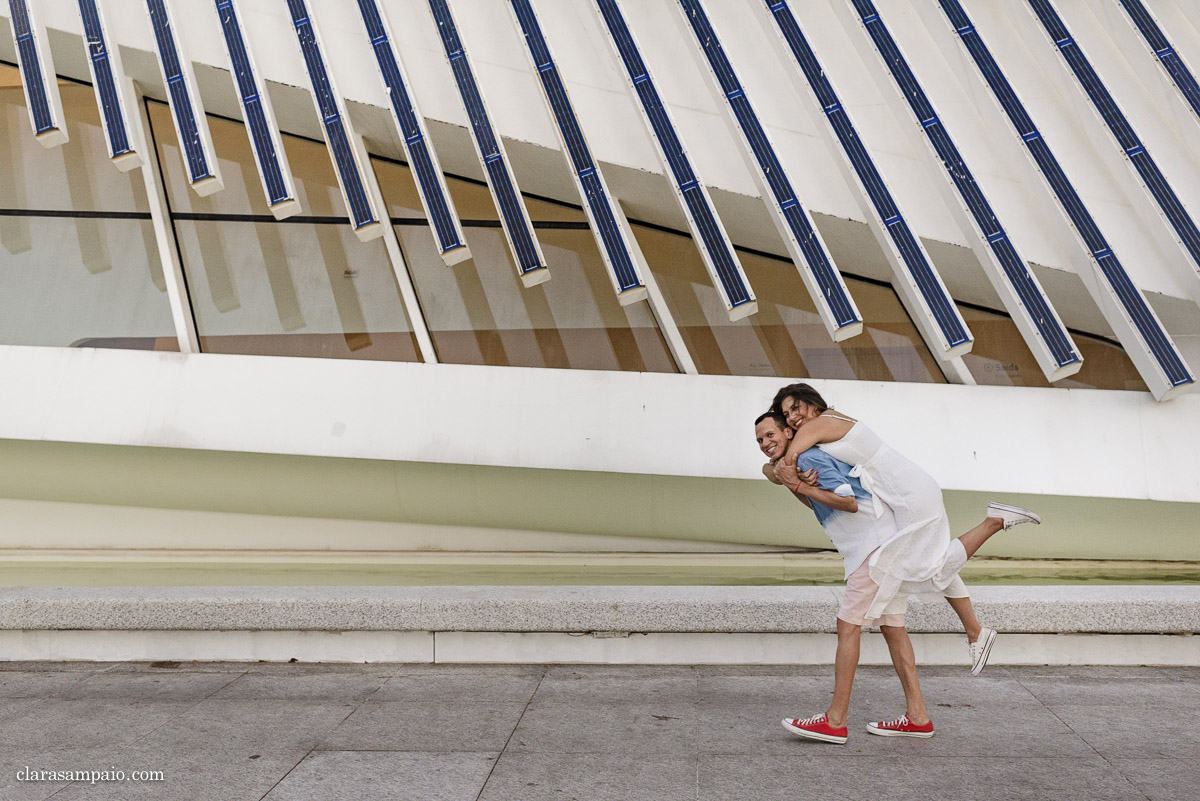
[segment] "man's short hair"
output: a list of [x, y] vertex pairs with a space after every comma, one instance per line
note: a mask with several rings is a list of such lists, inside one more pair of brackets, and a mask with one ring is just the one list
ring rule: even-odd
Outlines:
[[768, 410], [756, 418], [755, 423], [755, 427], [765, 419], [772, 419], [781, 430], [788, 428], [786, 418], [782, 414], [772, 410]]

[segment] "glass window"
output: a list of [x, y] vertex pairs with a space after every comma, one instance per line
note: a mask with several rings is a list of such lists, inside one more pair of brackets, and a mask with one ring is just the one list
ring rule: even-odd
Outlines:
[[700, 373], [713, 374], [945, 383], [945, 379], [891, 287], [846, 277], [846, 283], [866, 322], [863, 333], [842, 342], [832, 342], [797, 271], [791, 261], [739, 251], [742, 265], [758, 299], [758, 313], [732, 323], [690, 236], [635, 224], [634, 231]]
[[[211, 115], [207, 117], [214, 148], [218, 158], [224, 189], [206, 197], [200, 197], [190, 187], [185, 166], [185, 158], [179, 146], [169, 107], [164, 103], [150, 101], [148, 105], [163, 174], [168, 203], [174, 215], [202, 214], [257, 215], [270, 213], [246, 127], [240, 122]], [[286, 134], [280, 138], [293, 176], [293, 185], [304, 216], [347, 218], [347, 213], [327, 147], [321, 142]]]
[[110, 163], [92, 87], [60, 81], [59, 85], [69, 142], [47, 150], [33, 138], [18, 69], [0, 64], [0, 343], [22, 345], [111, 347], [170, 350], [178, 348], [140, 170], [124, 174]]
[[447, 179], [473, 258], [450, 268], [443, 264], [423, 215], [415, 185], [407, 166], [375, 158], [374, 165], [422, 305], [440, 361], [451, 363], [612, 370], [674, 372], [676, 367], [646, 302], [620, 307], [582, 209], [526, 198], [552, 277], [548, 282], [525, 289], [518, 278], [487, 187], [459, 179]]
[[416, 341], [407, 322], [384, 246], [380, 241], [360, 243], [348, 224], [290, 225], [273, 222], [242, 222], [178, 220], [175, 224], [201, 344], [204, 352], [407, 361], [419, 361]]
[[304, 215], [280, 222], [269, 215], [244, 125], [209, 115], [209, 121], [226, 188], [210, 197], [199, 197], [189, 188], [168, 106], [151, 102], [149, 107], [202, 350], [208, 352], [403, 361], [420, 361], [419, 352], [383, 241], [360, 242], [349, 225], [329, 155], [324, 144], [288, 135], [282, 137], [294, 170]]
[[973, 376], [980, 385], [995, 385], [1066, 388], [1086, 388], [1149, 391], [1127, 354], [1119, 344], [1073, 331], [1072, 336], [1085, 362], [1077, 374], [1049, 384], [1012, 319], [1007, 314], [971, 307], [959, 307], [976, 339], [972, 351], [962, 358]]

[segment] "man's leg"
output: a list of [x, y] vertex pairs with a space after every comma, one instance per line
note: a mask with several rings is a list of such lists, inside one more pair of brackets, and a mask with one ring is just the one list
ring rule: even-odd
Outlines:
[[923, 726], [928, 723], [929, 719], [919, 684], [916, 668], [914, 651], [906, 628], [899, 626], [881, 626], [881, 631], [887, 643], [893, 664], [902, 685], [906, 701], [906, 715], [914, 725]]
[[838, 643], [835, 660], [835, 684], [833, 698], [827, 712], [827, 720], [830, 726], [840, 728], [846, 725], [852, 686], [860, 654], [861, 626], [852, 624], [838, 617], [837, 622]]

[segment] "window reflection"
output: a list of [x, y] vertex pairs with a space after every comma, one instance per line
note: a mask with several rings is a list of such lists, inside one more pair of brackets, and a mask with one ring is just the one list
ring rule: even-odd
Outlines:
[[46, 150], [33, 138], [18, 69], [0, 64], [0, 344], [107, 347], [178, 350], [140, 171], [123, 174], [110, 163], [93, 92], [88, 86], [60, 81], [59, 87], [70, 142]]
[[700, 373], [822, 378], [945, 383], [945, 379], [891, 288], [847, 277], [847, 285], [867, 323], [862, 334], [839, 343], [832, 342], [792, 262], [740, 251], [739, 258], [758, 299], [759, 311], [750, 317], [731, 323], [690, 236], [634, 224], [634, 231]]
[[1086, 388], [1149, 391], [1124, 349], [1117, 344], [1076, 332], [1071, 333], [1085, 362], [1077, 374], [1049, 384], [1012, 319], [1006, 315], [973, 307], [963, 307], [961, 311], [976, 339], [972, 352], [964, 356], [964, 361], [977, 383], [984, 385], [1071, 388]]
[[[163, 103], [149, 102], [148, 111], [160, 153], [168, 204], [174, 214], [202, 214], [259, 215], [269, 212], [246, 127], [242, 123], [211, 115], [207, 117], [215, 151], [220, 164], [224, 189], [208, 197], [199, 197], [189, 186], [183, 153], [179, 147], [169, 107]], [[324, 144], [292, 135], [282, 135], [282, 145], [288, 158], [302, 215], [345, 218], [347, 213], [328, 151]]]
[[[419, 351], [382, 240], [360, 243], [347, 222], [334, 171], [324, 144], [288, 135], [282, 137], [295, 171], [303, 217], [277, 222], [266, 211], [253, 154], [242, 124], [212, 116], [208, 117], [226, 188], [210, 197], [199, 197], [189, 188], [168, 106], [151, 102], [148, 112], [154, 129], [201, 346], [204, 352], [400, 361], [420, 361]], [[327, 222], [313, 221], [313, 217], [334, 218]]]
[[611, 370], [674, 372], [676, 368], [646, 302], [620, 307], [582, 210], [534, 199], [525, 199], [552, 274], [551, 281], [526, 289], [518, 279], [487, 187], [461, 180], [448, 179], [452, 198], [462, 219], [472, 259], [449, 268], [443, 263], [422, 213], [414, 182], [406, 166], [376, 158], [373, 163], [392, 216], [402, 221], [395, 226], [440, 360], [449, 363]]
[[[403, 309], [382, 242], [360, 243], [347, 224], [293, 225], [274, 223], [178, 220], [175, 224], [203, 352], [408, 361], [419, 360], [417, 346]], [[222, 253], [223, 261], [205, 259], [205, 251]]]

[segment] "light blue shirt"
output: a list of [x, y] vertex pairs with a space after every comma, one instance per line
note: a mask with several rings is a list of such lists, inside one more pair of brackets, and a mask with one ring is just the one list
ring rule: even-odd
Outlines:
[[[801, 473], [811, 469], [818, 470], [818, 487], [843, 497], [855, 497], [859, 502], [870, 501], [872, 497], [862, 486], [858, 478], [850, 477], [851, 466], [834, 458], [819, 448], [814, 446], [800, 454], [797, 459], [797, 468]], [[832, 509], [810, 498], [811, 507], [819, 522], [824, 527], [837, 516], [850, 513]]]

